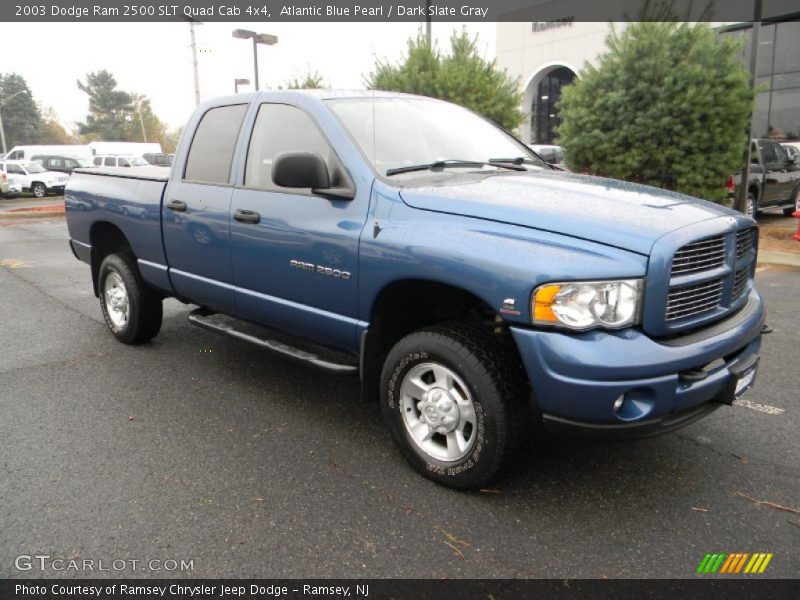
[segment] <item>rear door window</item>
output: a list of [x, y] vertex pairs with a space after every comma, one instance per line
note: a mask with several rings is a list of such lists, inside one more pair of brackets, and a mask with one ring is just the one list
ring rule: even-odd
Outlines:
[[247, 107], [246, 103], [212, 108], [204, 114], [195, 132], [189, 152], [184, 173], [184, 180], [201, 183], [229, 184], [233, 155]]
[[106, 157], [104, 160], [104, 166], [116, 166], [116, 159], [113, 157]]

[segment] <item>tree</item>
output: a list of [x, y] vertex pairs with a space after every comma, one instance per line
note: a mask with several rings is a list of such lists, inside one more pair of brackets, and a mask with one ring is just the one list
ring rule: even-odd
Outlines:
[[52, 107], [46, 107], [41, 110], [42, 117], [41, 134], [40, 141], [44, 144], [71, 144], [75, 142], [72, 137], [60, 123], [57, 115], [55, 111]]
[[607, 50], [596, 67], [587, 64], [581, 77], [563, 90], [559, 108], [562, 122], [558, 129], [559, 143], [565, 147], [571, 169], [655, 186], [718, 201], [725, 197], [724, 183], [740, 164], [745, 142], [743, 135], [753, 106], [754, 94], [748, 83], [748, 77], [736, 55], [741, 49], [740, 42], [720, 36], [705, 24], [666, 22], [637, 22], [628, 24], [623, 32], [612, 31], [606, 42]]
[[439, 98], [460, 104], [494, 121], [507, 129], [514, 129], [524, 117], [520, 109], [522, 95], [518, 90], [518, 80], [510, 78], [505, 71], [497, 70], [496, 61], [488, 61], [480, 56], [477, 46], [477, 36], [471, 37], [463, 30], [450, 35], [450, 54], [443, 56], [435, 46], [429, 47], [425, 38], [421, 33], [408, 41], [408, 53], [400, 63], [394, 64], [377, 60], [374, 71], [364, 78], [368, 89], [398, 91]]
[[37, 144], [41, 138], [41, 114], [38, 106], [34, 100], [26, 81], [23, 77], [14, 73], [0, 76], [0, 103], [2, 103], [2, 118], [7, 148], [22, 144]]
[[325, 84], [321, 75], [315, 71], [314, 72], [308, 71], [303, 78], [294, 78], [286, 83], [286, 89], [321, 89], [325, 87]]
[[164, 148], [166, 141], [166, 126], [153, 112], [150, 99], [143, 95], [136, 94], [132, 94], [132, 103], [134, 107], [134, 113], [128, 129], [128, 135], [127, 139], [130, 141], [136, 141], [159, 142]]
[[111, 73], [105, 70], [87, 73], [85, 83], [78, 80], [77, 84], [80, 90], [89, 95], [89, 112], [84, 123], [78, 123], [79, 133], [90, 139], [102, 139], [108, 141], [128, 141], [130, 133], [130, 125], [134, 115], [133, 97], [128, 93], [117, 89], [117, 82]]

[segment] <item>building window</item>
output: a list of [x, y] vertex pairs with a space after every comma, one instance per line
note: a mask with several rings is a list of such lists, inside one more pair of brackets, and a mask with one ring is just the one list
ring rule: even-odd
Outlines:
[[[757, 96], [752, 118], [752, 135], [756, 138], [769, 138], [780, 142], [800, 140], [800, 21], [787, 21], [762, 26], [759, 37], [756, 78], [756, 83], [762, 89]], [[744, 40], [742, 57], [744, 69], [749, 69], [752, 28], [745, 28], [732, 31], [726, 31], [726, 35], [741, 36]]]
[[555, 129], [560, 122], [558, 112], [556, 107], [561, 95], [562, 88], [572, 82], [577, 77], [573, 71], [565, 67], [559, 67], [547, 73], [539, 83], [536, 94], [532, 103], [531, 138], [533, 142], [540, 144], [553, 144], [556, 136]]

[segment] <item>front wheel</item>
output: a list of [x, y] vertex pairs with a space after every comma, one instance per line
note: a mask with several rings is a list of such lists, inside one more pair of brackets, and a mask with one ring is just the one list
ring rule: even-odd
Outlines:
[[98, 283], [99, 287], [101, 308], [106, 324], [119, 341], [129, 344], [136, 344], [149, 341], [159, 332], [162, 321], [162, 299], [146, 287], [131, 258], [124, 254], [113, 254], [106, 257], [100, 266]]
[[42, 183], [37, 182], [33, 184], [32, 189], [33, 193], [36, 198], [42, 198], [46, 197], [47, 193], [47, 187]]
[[381, 401], [383, 414], [392, 435], [408, 462], [423, 475], [441, 484], [460, 489], [473, 489], [485, 485], [501, 466], [511, 447], [520, 420], [515, 418], [522, 398], [522, 385], [507, 353], [488, 335], [479, 330], [459, 324], [451, 324], [420, 330], [401, 339], [390, 352], [384, 364], [381, 380]]

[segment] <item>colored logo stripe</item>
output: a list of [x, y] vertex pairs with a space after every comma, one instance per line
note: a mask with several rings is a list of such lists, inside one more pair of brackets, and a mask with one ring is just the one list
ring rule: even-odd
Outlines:
[[696, 573], [701, 574], [736, 574], [740, 573], [749, 574], [763, 574], [767, 566], [773, 557], [773, 553], [733, 553], [729, 554], [723, 553], [707, 553], [697, 568]]

